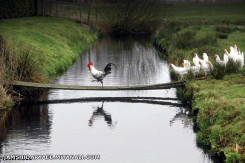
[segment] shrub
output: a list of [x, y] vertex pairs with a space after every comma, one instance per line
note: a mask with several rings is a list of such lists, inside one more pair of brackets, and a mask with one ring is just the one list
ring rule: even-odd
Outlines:
[[222, 130], [221, 126], [217, 125], [213, 125], [215, 126], [212, 126], [210, 136], [209, 134], [210, 143], [211, 141], [213, 145], [218, 146], [219, 146], [220, 142], [220, 136], [222, 132]]
[[216, 63], [212, 66], [214, 66], [214, 68], [212, 72], [212, 76], [216, 79], [223, 79], [223, 78], [225, 74], [225, 69], [226, 71], [225, 67], [220, 66], [220, 65]]
[[183, 33], [177, 33], [173, 38], [173, 46], [179, 49], [191, 49], [193, 48], [195, 33], [191, 31], [187, 31]]
[[216, 31], [222, 33], [227, 33], [228, 34], [234, 31], [236, 29], [230, 26], [225, 25], [221, 25], [216, 27]]
[[177, 88], [177, 92], [176, 95], [179, 100], [185, 104], [191, 104], [193, 97], [193, 89], [192, 87], [188, 88], [184, 87], [185, 88]]
[[243, 161], [242, 156], [239, 154], [235, 152], [230, 152], [226, 154], [226, 161], [224, 162], [229, 163], [242, 163]]
[[42, 79], [40, 73], [39, 75], [40, 69], [40, 64], [34, 58], [30, 53], [31, 52], [27, 49], [25, 49], [20, 52], [20, 53], [16, 58], [15, 75], [15, 79], [17, 80], [26, 81], [30, 81], [41, 82]]
[[179, 78], [179, 77], [176, 73], [175, 74], [173, 70], [170, 70], [170, 76], [171, 80], [176, 80], [176, 82]]
[[8, 95], [7, 95], [6, 91], [7, 93], [7, 89], [3, 87], [3, 86], [0, 82], [0, 108], [5, 107], [11, 106], [13, 103], [11, 101], [11, 97]]
[[172, 37], [173, 33], [175, 33], [180, 30], [180, 24], [178, 22], [174, 21], [166, 20], [168, 21], [164, 21], [161, 25], [156, 32], [154, 36], [154, 38], [165, 38], [166, 40], [170, 40]]
[[0, 76], [1, 82], [2, 84], [6, 84], [6, 82], [10, 80], [14, 75], [16, 59], [13, 53], [13, 52], [7, 43], [0, 34], [0, 65], [1, 63]]
[[202, 132], [198, 131], [200, 132], [197, 132], [196, 140], [198, 144], [199, 145], [207, 149], [211, 148], [210, 147], [210, 142], [206, 139], [206, 135], [205, 137]]
[[31, 55], [29, 50], [24, 48], [23, 49], [18, 55], [14, 54], [14, 49], [9, 47], [8, 43], [6, 42], [2, 36], [0, 36], [0, 62], [2, 66], [1, 72], [1, 79], [6, 82], [10, 80], [18, 80], [27, 81], [40, 82], [42, 79], [40, 74], [40, 63], [37, 62]]
[[195, 43], [199, 44], [195, 46], [197, 46], [207, 45], [205, 46], [209, 45], [213, 46], [217, 45], [217, 39], [215, 35], [211, 34], [206, 34], [206, 35], [198, 40], [199, 41]]
[[101, 19], [101, 20], [99, 24], [101, 30], [105, 32], [108, 32], [114, 34], [120, 34], [141, 33], [153, 32], [158, 26], [161, 20], [162, 16], [159, 15], [164, 13], [160, 12], [160, 7], [158, 4], [156, 0], [112, 0], [108, 2], [98, 2], [97, 5], [99, 15]]
[[226, 73], [229, 74], [233, 73], [237, 73], [241, 71], [239, 65], [230, 60], [229, 61], [226, 66]]
[[[2, 36], [0, 36], [0, 63], [1, 67], [0, 72], [0, 104], [4, 106], [8, 106], [12, 105], [11, 99], [17, 100], [15, 101], [20, 100], [19, 95], [15, 97], [15, 92], [9, 84], [12, 80], [19, 80], [26, 81], [41, 82], [43, 79], [40, 74], [40, 63], [37, 62], [31, 55], [30, 51], [26, 49], [25, 49], [19, 53], [19, 55], [14, 54], [14, 49], [9, 48], [9, 47], [8, 43], [4, 40]], [[9, 95], [11, 94], [12, 96]]]
[[228, 34], [226, 33], [217, 32], [216, 35], [218, 38], [223, 39], [227, 39], [228, 38]]
[[0, 1], [0, 19], [7, 18], [19, 17], [28, 16], [32, 16], [36, 14], [35, 2], [37, 1], [33, 0], [9, 0], [7, 1]]
[[245, 134], [243, 134], [241, 138], [241, 146], [242, 144], [245, 148]]

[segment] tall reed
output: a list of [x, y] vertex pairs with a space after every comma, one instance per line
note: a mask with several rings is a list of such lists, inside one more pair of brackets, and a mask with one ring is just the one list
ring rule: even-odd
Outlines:
[[40, 73], [40, 67], [41, 69], [40, 63], [37, 62], [31, 55], [30, 51], [27, 49], [25, 49], [16, 54], [13, 48], [10, 48], [10, 46], [1, 35], [0, 37], [0, 66], [1, 64], [0, 73], [0, 106], [7, 105], [11, 104], [11, 100], [20, 99], [18, 98], [20, 97], [16, 96], [16, 93], [9, 84], [12, 80], [30, 81], [37, 82], [41, 82], [43, 79]]
[[0, 70], [0, 73], [2, 81], [6, 83], [7, 81], [12, 80], [18, 80], [27, 81], [40, 82], [42, 79], [40, 72], [41, 67], [39, 62], [33, 57], [32, 56], [30, 50], [26, 48], [23, 48], [20, 52], [16, 53], [14, 49], [6, 42], [2, 36], [0, 36], [0, 63], [2, 67]]

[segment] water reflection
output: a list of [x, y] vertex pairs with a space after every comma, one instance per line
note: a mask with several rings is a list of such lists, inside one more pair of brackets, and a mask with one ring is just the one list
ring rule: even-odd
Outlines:
[[[166, 105], [139, 103], [115, 102], [107, 102], [102, 101], [98, 102], [81, 102], [65, 104], [56, 104], [28, 106], [22, 106], [19, 110], [15, 109], [12, 113], [15, 120], [6, 139], [2, 144], [2, 154], [56, 154], [99, 153], [103, 159], [100, 162], [110, 163], [115, 162], [149, 162], [151, 159], [154, 162], [180, 162], [184, 160], [184, 162], [209, 162], [209, 158], [196, 147], [195, 138], [192, 128], [192, 122], [184, 108], [174, 107], [170, 107]], [[121, 160], [118, 160], [122, 155], [128, 156]], [[169, 126], [170, 119], [175, 127]], [[179, 157], [175, 157], [177, 152]]]
[[179, 122], [181, 122], [182, 123], [184, 128], [191, 127], [193, 126], [192, 122], [189, 116], [189, 111], [188, 111], [185, 109], [180, 109], [180, 111], [176, 113], [176, 115], [171, 119], [169, 123], [171, 127], [174, 123]]
[[[21, 106], [20, 108], [16, 109], [11, 109], [8, 113], [8, 121], [7, 118], [4, 124], [8, 124], [6, 125], [1, 124], [1, 126], [3, 126], [8, 129], [8, 133], [5, 139], [1, 144], [3, 146], [2, 151], [2, 153], [7, 154], [12, 154], [16, 152], [17, 151], [21, 150], [21, 153], [25, 151], [26, 151], [32, 152], [28, 149], [34, 149], [37, 151], [46, 151], [49, 146], [50, 136], [52, 121], [52, 117], [49, 113], [48, 105], [41, 105], [39, 106], [31, 106], [33, 107], [25, 106]], [[39, 145], [41, 143], [45, 145], [39, 146]]]
[[105, 111], [103, 107], [104, 107], [104, 102], [103, 100], [101, 107], [97, 106], [99, 107], [96, 107], [96, 109], [93, 113], [90, 119], [89, 120], [89, 124], [88, 124], [91, 128], [94, 124], [94, 123], [97, 119], [101, 119], [104, 118], [104, 120], [110, 128], [111, 127], [115, 127], [116, 123], [118, 122], [114, 121], [116, 122], [113, 122], [110, 114]]
[[33, 105], [52, 104], [59, 104], [83, 102], [98, 102], [102, 101], [111, 102], [119, 102], [136, 103], [155, 104], [162, 105], [166, 105], [176, 107], [184, 107], [185, 105], [180, 103], [176, 98], [166, 97], [165, 98], [159, 97], [88, 97], [84, 98], [74, 98], [68, 99], [70, 98], [62, 99], [43, 100], [41, 101], [31, 101], [31, 103], [27, 102], [22, 104], [25, 105]]

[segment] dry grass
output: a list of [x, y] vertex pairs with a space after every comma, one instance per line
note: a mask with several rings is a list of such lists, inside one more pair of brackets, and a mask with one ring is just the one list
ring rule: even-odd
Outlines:
[[[13, 95], [17, 94], [16, 93], [8, 84], [9, 82], [13, 80], [18, 80], [27, 81], [40, 82], [43, 80], [40, 74], [39, 75], [40, 69], [40, 65], [34, 60], [29, 51], [24, 51], [19, 53], [19, 55], [15, 55], [14, 53], [14, 49], [10, 47], [8, 43], [6, 42], [2, 36], [0, 36], [0, 63], [1, 67], [0, 72], [0, 107], [6, 107], [12, 105], [12, 100], [15, 99], [20, 99]], [[13, 96], [10, 95], [12, 94]]]

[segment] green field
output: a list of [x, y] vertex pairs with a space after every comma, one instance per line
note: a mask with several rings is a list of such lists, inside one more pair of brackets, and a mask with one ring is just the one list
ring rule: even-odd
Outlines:
[[242, 21], [243, 23], [245, 22], [244, 17], [245, 19], [245, 3], [241, 2], [237, 2], [233, 3], [229, 2], [218, 2], [216, 3], [171, 3], [166, 6], [163, 11], [163, 13], [165, 9], [167, 12], [167, 17], [171, 19], [171, 20], [182, 21], [201, 22], [205, 23], [205, 21], [213, 21], [213, 23], [222, 22], [231, 22], [238, 23]]

